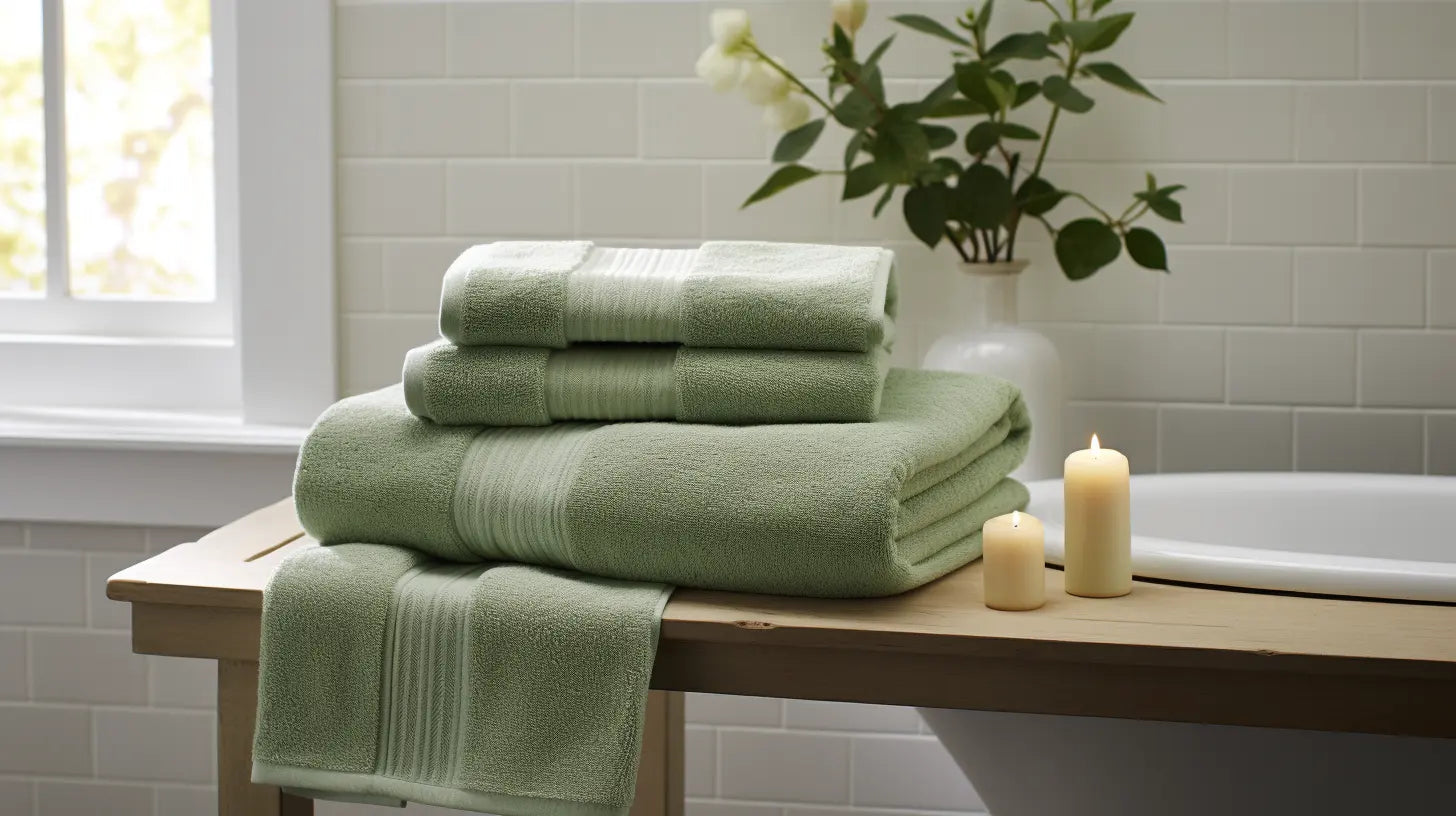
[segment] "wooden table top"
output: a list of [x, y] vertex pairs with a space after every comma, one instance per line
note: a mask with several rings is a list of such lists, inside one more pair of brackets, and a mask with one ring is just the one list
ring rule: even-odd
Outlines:
[[[1033, 612], [998, 612], [983, 606], [978, 562], [913, 592], [882, 599], [826, 600], [679, 589], [665, 610], [653, 685], [657, 688], [918, 705], [1346, 730], [1456, 737], [1456, 606], [1352, 600], [1239, 591], [1137, 581], [1132, 595], [1116, 599], [1085, 599], [1064, 594], [1061, 571], [1048, 568], [1048, 604]], [[134, 604], [138, 649], [143, 650], [150, 621], [187, 619], [197, 630], [194, 645], [165, 653], [231, 657], [255, 653], [263, 587], [281, 560], [297, 548], [317, 546], [302, 529], [288, 499], [112, 576], [107, 595]], [[211, 655], [204, 611], [235, 622], [228, 654]]]

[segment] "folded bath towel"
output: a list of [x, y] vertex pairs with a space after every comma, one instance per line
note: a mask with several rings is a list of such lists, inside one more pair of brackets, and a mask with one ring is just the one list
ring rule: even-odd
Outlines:
[[674, 343], [702, 347], [869, 351], [885, 343], [896, 306], [892, 252], [879, 248], [755, 242], [708, 241], [699, 249], [601, 249], [586, 241], [553, 242], [498, 242], [469, 248], [448, 268], [443, 285], [440, 320], [441, 334], [459, 345], [508, 345], [562, 348], [572, 342], [627, 342]]
[[807, 422], [874, 421], [888, 367], [888, 351], [842, 352], [700, 348], [653, 344], [582, 344], [562, 350], [514, 346], [460, 346], [440, 341], [409, 351], [403, 370], [403, 388], [407, 405], [414, 414], [446, 425], [543, 425], [565, 420], [633, 420], [660, 419], [722, 424]]
[[647, 690], [667, 586], [621, 582], [527, 565], [447, 564], [406, 549], [368, 544], [305, 549], [285, 560], [265, 591], [258, 710], [252, 779], [314, 797], [399, 805], [403, 800], [515, 816], [619, 816], [627, 813], [633, 797]]
[[891, 369], [877, 422], [730, 426], [654, 422], [609, 424], [563, 423], [539, 428], [447, 426], [421, 421], [407, 410], [399, 385], [345, 400], [325, 411], [303, 445], [295, 480], [295, 500], [304, 528], [325, 544], [365, 540], [411, 547], [454, 561], [507, 560], [567, 567], [598, 575], [708, 588], [831, 597], [895, 594], [933, 579], [979, 556], [981, 525], [986, 519], [1025, 506], [1026, 489], [1006, 476], [1024, 457], [1030, 427], [1016, 387], [991, 377]]

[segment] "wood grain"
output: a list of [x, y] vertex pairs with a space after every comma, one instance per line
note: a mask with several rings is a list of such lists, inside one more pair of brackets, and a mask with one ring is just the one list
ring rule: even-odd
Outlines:
[[282, 794], [276, 787], [251, 783], [251, 753], [257, 703], [258, 664], [254, 661], [222, 660], [218, 666], [218, 803], [220, 816], [313, 816], [312, 800]]
[[[929, 585], [889, 599], [828, 600], [679, 589], [665, 610], [653, 688], [870, 702], [1456, 737], [1456, 686], [1456, 606], [1294, 596], [1137, 581], [1131, 595], [1113, 600], [1066, 596], [1060, 571], [1048, 569], [1048, 604], [1033, 612], [993, 612], [981, 603], [980, 564], [973, 564]], [[317, 545], [303, 534], [290, 503], [281, 501], [192, 544], [182, 546], [119, 573], [108, 585], [109, 598], [134, 602], [134, 640], [139, 651], [240, 658], [256, 655], [261, 590], [281, 559], [298, 548]]]

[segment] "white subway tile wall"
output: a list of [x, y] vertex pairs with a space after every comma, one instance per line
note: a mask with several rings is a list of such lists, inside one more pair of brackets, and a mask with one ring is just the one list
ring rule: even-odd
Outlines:
[[[1114, 203], [1142, 186], [1144, 170], [1185, 185], [1183, 226], [1164, 225], [1174, 273], [1153, 274], [1124, 263], [1078, 285], [1060, 279], [1044, 236], [1028, 232], [1023, 245], [1036, 266], [1022, 281], [1022, 312], [1061, 348], [1067, 375], [1066, 447], [1080, 446], [1093, 430], [1129, 454], [1137, 472], [1225, 468], [1456, 473], [1456, 87], [1456, 3], [1197, 0], [1118, 0], [1139, 17], [1111, 53], [1168, 102], [1161, 107], [1100, 87], [1092, 115], [1067, 118], [1048, 169], [1060, 183]], [[833, 184], [810, 184], [743, 211], [738, 204], [767, 174], [772, 139], [746, 102], [712, 93], [691, 75], [714, 1], [344, 2], [336, 13], [339, 274], [342, 390], [353, 393], [397, 381], [404, 351], [433, 337], [439, 282], [452, 255], [476, 240], [581, 236], [612, 244], [680, 245], [714, 237], [885, 243], [900, 255], [904, 324], [894, 359], [909, 366], [960, 313], [951, 257], [918, 246], [891, 209], [873, 221], [866, 201], [844, 207]], [[184, 816], [212, 813], [213, 669], [207, 662], [128, 655], [128, 610], [101, 595], [107, 575], [202, 531], [35, 524], [0, 520], [0, 813], [108, 812]], [[688, 816], [902, 816], [978, 812], [980, 801], [909, 709], [694, 695], [689, 700]], [[760, 41], [801, 73], [817, 75], [828, 0], [745, 2]], [[883, 61], [895, 99], [924, 94], [949, 64], [936, 42], [903, 31]], [[915, 12], [950, 20], [964, 2], [875, 1], [863, 37], [875, 41], [891, 32], [888, 15]], [[1035, 3], [1001, 3], [994, 28], [1040, 24]], [[844, 140], [828, 134], [809, 159], [832, 166]], [[399, 813], [361, 806], [326, 804], [322, 816]], [[447, 814], [413, 806], [406, 814]]]
[[215, 686], [209, 661], [136, 656], [131, 650], [129, 607], [105, 599], [104, 586], [108, 576], [162, 549], [200, 537], [208, 531], [189, 527], [146, 528], [103, 525], [9, 522], [0, 524], [0, 814], [23, 816], [73, 816], [110, 812], [123, 816], [199, 816], [216, 810], [212, 803]]

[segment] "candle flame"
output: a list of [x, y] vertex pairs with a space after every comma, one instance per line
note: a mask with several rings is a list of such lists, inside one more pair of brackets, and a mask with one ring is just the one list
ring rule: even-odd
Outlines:
[[1100, 444], [1098, 436], [1094, 433], [1091, 438], [1090, 447], [1091, 451], [1100, 451]]
[[1012, 517], [1012, 522], [1013, 527], [1019, 527], [1019, 522], [1020, 518], [1019, 511], [1013, 510]]

